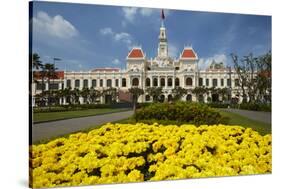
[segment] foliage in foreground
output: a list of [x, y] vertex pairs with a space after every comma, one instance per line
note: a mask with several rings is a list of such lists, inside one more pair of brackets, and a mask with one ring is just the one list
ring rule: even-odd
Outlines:
[[258, 133], [249, 128], [246, 129], [239, 126], [215, 125], [211, 127], [204, 125], [197, 127], [193, 125], [188, 125], [176, 126], [174, 125], [164, 126], [156, 124], [151, 125], [141, 124], [132, 125], [130, 124], [106, 124], [102, 128], [93, 130], [88, 133], [79, 133], [70, 135], [69, 138], [58, 138], [46, 144], [35, 145], [31, 146], [30, 166], [32, 187], [44, 187], [67, 186], [111, 183], [134, 182], [153, 180], [164, 180], [218, 176], [225, 176], [270, 173], [272, 168], [271, 161], [272, 150], [271, 149], [271, 135], [262, 136]]
[[219, 112], [212, 108], [211, 108], [204, 104], [196, 103], [181, 102], [177, 102], [172, 104], [168, 103], [155, 103], [137, 110], [136, 114], [134, 115], [136, 120], [157, 120], [164, 121], [162, 120], [172, 121], [176, 121], [178, 124], [187, 123], [198, 125], [205, 124], [209, 125], [222, 123], [227, 124], [229, 120], [227, 117], [223, 117]]

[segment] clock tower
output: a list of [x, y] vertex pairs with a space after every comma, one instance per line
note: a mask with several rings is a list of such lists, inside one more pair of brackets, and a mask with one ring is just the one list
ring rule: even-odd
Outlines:
[[162, 20], [161, 24], [159, 37], [158, 52], [158, 58], [163, 59], [168, 58], [168, 45], [167, 41], [166, 30], [164, 24], [165, 15], [164, 17], [164, 11], [162, 10], [161, 18]]

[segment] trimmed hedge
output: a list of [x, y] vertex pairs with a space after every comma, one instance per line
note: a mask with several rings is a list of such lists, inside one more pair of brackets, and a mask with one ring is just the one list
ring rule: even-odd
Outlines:
[[148, 106], [142, 108], [136, 111], [134, 118], [139, 121], [147, 123], [155, 122], [159, 122], [163, 124], [167, 123], [168, 124], [174, 123], [177, 124], [188, 123], [197, 125], [201, 125], [205, 124], [209, 125], [220, 124], [228, 124], [229, 118], [223, 116], [217, 111], [211, 108], [204, 104], [195, 103], [181, 102], [177, 102], [173, 104], [165, 103], [154, 103]]
[[79, 104], [65, 105], [46, 107], [34, 107], [33, 110], [34, 113], [38, 113], [53, 112], [73, 111], [79, 110], [94, 109], [111, 108], [129, 108], [130, 106], [130, 104], [121, 103], [117, 103], [115, 104]]
[[207, 104], [209, 107], [216, 108], [227, 108], [229, 107], [239, 109], [249, 110], [256, 111], [260, 111], [271, 112], [271, 104], [254, 103], [247, 103], [235, 104], [219, 103], [209, 103]]

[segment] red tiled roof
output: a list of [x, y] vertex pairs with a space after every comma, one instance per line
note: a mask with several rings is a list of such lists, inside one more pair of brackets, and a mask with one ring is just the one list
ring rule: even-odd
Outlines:
[[128, 58], [143, 58], [144, 56], [144, 55], [141, 49], [132, 49], [128, 56]]
[[194, 49], [184, 49], [183, 54], [182, 52], [181, 58], [196, 58], [196, 56], [193, 50]]
[[97, 68], [91, 71], [96, 72], [100, 72], [98, 71], [102, 72], [100, 71], [111, 72], [118, 72], [119, 70], [119, 68]]
[[[56, 71], [54, 77], [49, 78], [51, 79], [64, 79], [64, 71]], [[36, 71], [34, 72], [33, 73], [33, 77], [36, 79], [40, 79], [41, 77], [41, 71]]]

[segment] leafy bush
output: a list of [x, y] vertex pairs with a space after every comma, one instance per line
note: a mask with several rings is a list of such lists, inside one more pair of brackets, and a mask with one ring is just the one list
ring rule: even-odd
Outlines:
[[165, 103], [155, 103], [137, 110], [136, 114], [134, 116], [136, 120], [141, 120], [147, 123], [151, 123], [153, 120], [159, 122], [160, 120], [163, 125], [166, 120], [170, 124], [171, 122], [180, 123], [189, 123], [197, 125], [205, 124], [209, 125], [214, 124], [218, 124], [220, 123], [227, 124], [229, 120], [227, 117], [223, 117], [219, 112], [211, 108], [204, 104], [195, 103], [181, 102], [177, 102], [173, 104]]

